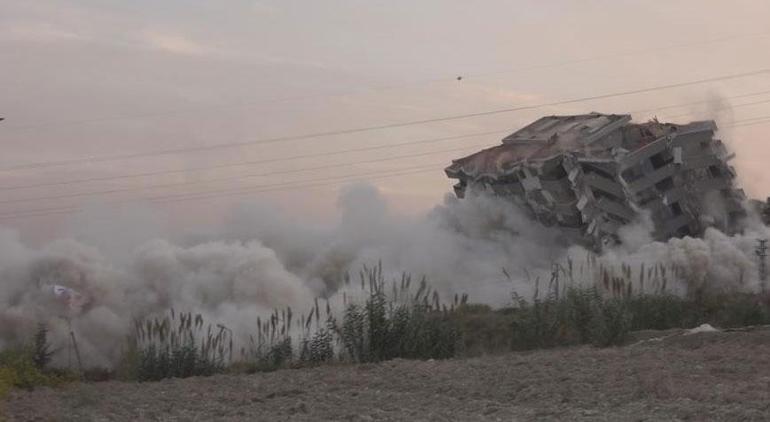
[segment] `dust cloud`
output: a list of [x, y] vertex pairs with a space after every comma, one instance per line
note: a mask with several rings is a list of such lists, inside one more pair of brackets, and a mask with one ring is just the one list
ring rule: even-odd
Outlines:
[[[36, 249], [24, 244], [12, 230], [0, 230], [0, 346], [27, 341], [39, 322], [48, 324], [53, 345], [66, 345], [71, 330], [76, 334], [84, 360], [90, 365], [111, 367], [118, 360], [136, 319], [164, 312], [170, 308], [200, 313], [246, 337], [255, 331], [257, 318], [277, 308], [292, 307], [296, 312], [309, 309], [317, 296], [327, 298], [339, 308], [342, 281], [349, 270], [354, 276], [362, 266], [382, 263], [387, 278], [400, 278], [402, 272], [426, 278], [445, 300], [456, 294], [468, 293], [470, 301], [499, 306], [509, 304], [513, 290], [526, 297], [533, 293], [535, 280], [546, 279], [556, 265], [573, 265], [573, 283], [592, 283], [600, 270], [614, 273], [629, 270], [631, 278], [657, 265], [671, 269], [670, 290], [684, 292], [688, 286], [707, 284], [714, 288], [756, 290], [758, 285], [754, 248], [757, 238], [768, 236], [768, 229], [754, 218], [743, 234], [731, 237], [710, 228], [702, 239], [673, 239], [664, 243], [651, 241], [649, 224], [642, 221], [622, 229], [623, 244], [598, 256], [578, 246], [570, 246], [559, 230], [538, 225], [503, 199], [477, 194], [461, 201], [448, 194], [443, 203], [421, 217], [395, 214], [377, 189], [368, 185], [354, 185], [344, 190], [339, 199], [340, 222], [331, 227], [316, 227], [292, 220], [280, 212], [257, 204], [245, 204], [235, 209], [216, 233], [185, 240], [150, 237], [151, 230], [123, 225], [120, 231], [110, 224], [88, 225], [88, 218], [74, 218], [75, 222], [86, 226], [70, 238], [54, 240]], [[136, 219], [136, 224], [154, 220], [144, 217]]]

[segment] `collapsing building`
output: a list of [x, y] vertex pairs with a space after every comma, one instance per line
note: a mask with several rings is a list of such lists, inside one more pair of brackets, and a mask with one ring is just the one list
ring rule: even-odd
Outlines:
[[734, 186], [735, 170], [727, 163], [731, 158], [721, 141], [715, 138], [717, 127], [714, 121], [699, 121], [682, 125], [653, 121], [632, 124], [630, 115], [609, 115], [592, 113], [583, 115], [544, 117], [504, 138], [502, 144], [453, 161], [445, 170], [448, 177], [459, 180], [454, 187], [456, 195], [462, 199], [467, 189], [489, 190], [498, 195], [509, 197], [545, 225], [558, 225], [576, 240], [598, 248], [618, 241], [618, 229], [636, 218], [646, 209], [654, 225], [654, 236], [659, 240], [688, 235], [698, 236], [710, 225], [729, 233], [736, 231], [745, 213], [743, 206], [745, 194]]

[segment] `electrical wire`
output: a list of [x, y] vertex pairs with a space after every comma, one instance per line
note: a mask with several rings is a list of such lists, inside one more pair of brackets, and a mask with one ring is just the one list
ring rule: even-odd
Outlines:
[[95, 177], [22, 185], [0, 187], [0, 191], [6, 191], [45, 187], [61, 186], [93, 182], [109, 181], [143, 177], [179, 174], [189, 174], [190, 172], [216, 170], [220, 169], [247, 166], [296, 160], [300, 159], [326, 157], [344, 154], [380, 150], [406, 146], [430, 144], [441, 142], [510, 132], [510, 128], [503, 130], [479, 132], [467, 134], [430, 138], [397, 143], [316, 153], [238, 162], [182, 169], [164, 170], [109, 176]]
[[[229, 196], [235, 196], [292, 189], [334, 185], [344, 182], [365, 178], [369, 180], [434, 171], [443, 168], [445, 164], [422, 167], [421, 166], [401, 169], [397, 172], [379, 172], [340, 176], [318, 179], [311, 183], [303, 185], [302, 181], [263, 185], [259, 185], [233, 190], [215, 190], [190, 194], [168, 195], [146, 198], [132, 199], [110, 202], [105, 205], [115, 205], [140, 201], [156, 202], [160, 203], [217, 198]], [[64, 214], [71, 214], [82, 210], [82, 208], [70, 207], [68, 208], [48, 208], [28, 210], [5, 214], [0, 214], [0, 220], [7, 220], [25, 218], [49, 216]], [[755, 124], [770, 124], [770, 115], [767, 120], [750, 122], [742, 125], [739, 120], [734, 124], [722, 126], [727, 128], [732, 127], [740, 127]]]
[[[445, 167], [445, 163], [426, 166], [417, 166], [400, 169], [396, 172], [377, 172], [339, 176], [317, 179], [310, 183], [288, 182], [276, 184], [256, 185], [245, 188], [232, 190], [215, 190], [192, 194], [168, 195], [145, 198], [113, 201], [104, 205], [117, 205], [125, 203], [144, 202], [163, 203], [216, 198], [285, 190], [292, 189], [337, 185], [341, 182], [357, 181], [362, 179], [371, 180], [436, 171]], [[5, 214], [0, 214], [0, 220], [3, 220], [64, 214], [71, 214], [82, 210], [82, 208], [73, 207], [45, 208]]]
[[770, 74], [770, 67], [753, 71], [650, 87], [555, 101], [523, 106], [512, 107], [410, 121], [353, 128], [318, 132], [296, 135], [279, 136], [248, 141], [234, 142], [205, 146], [180, 148], [106, 156], [88, 157], [64, 160], [30, 163], [0, 168], [0, 172], [4, 172], [25, 169], [51, 167], [90, 162], [99, 162], [177, 154], [181, 153], [209, 151], [226, 148], [260, 145], [290, 141], [294, 141], [341, 135], [345, 135], [443, 122], [459, 120], [558, 106], [616, 97], [626, 96], [715, 82]]
[[[143, 177], [158, 176], [178, 174], [188, 174], [192, 172], [213, 170], [287, 161], [310, 158], [326, 157], [350, 153], [370, 151], [394, 148], [403, 146], [420, 145], [480, 136], [507, 133], [510, 129], [491, 131], [417, 140], [398, 143], [348, 149], [283, 157], [246, 161], [182, 169], [164, 170], [109, 176], [104, 176], [12, 186], [0, 186], [0, 191], [10, 191], [46, 187], [63, 186], [75, 184], [118, 180]], [[701, 104], [709, 104], [710, 100], [675, 104], [656, 108], [631, 111], [629, 114], [657, 111]], [[725, 97], [724, 100], [743, 98], [767, 94], [770, 90], [765, 90]], [[766, 103], [770, 100], [764, 100], [755, 102], [736, 105], [731, 107], [738, 107]], [[671, 116], [671, 118], [681, 117], [688, 114]]]
[[479, 148], [481, 146], [473, 144], [455, 148], [400, 155], [396, 156], [323, 165], [319, 166], [248, 174], [228, 176], [203, 180], [175, 182], [171, 183], [146, 186], [137, 186], [105, 190], [26, 198], [8, 199], [4, 199], [0, 200], [0, 205], [19, 203], [63, 199], [139, 191], [164, 188], [188, 186], [194, 186], [204, 184], [227, 181], [232, 181], [260, 177], [267, 177], [279, 175], [313, 171], [375, 163], [382, 162], [441, 154], [449, 152], [456, 152]]

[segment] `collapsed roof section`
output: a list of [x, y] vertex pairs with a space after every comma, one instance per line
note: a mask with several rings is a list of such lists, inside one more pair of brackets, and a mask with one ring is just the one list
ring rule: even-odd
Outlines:
[[600, 247], [618, 241], [618, 229], [636, 218], [640, 210], [647, 209], [655, 226], [655, 237], [660, 240], [688, 235], [700, 235], [707, 226], [715, 226], [727, 232], [735, 231], [739, 221], [745, 214], [742, 204], [745, 199], [743, 191], [734, 187], [735, 170], [727, 164], [730, 158], [722, 142], [714, 137], [717, 127], [714, 121], [701, 121], [680, 125], [650, 121], [642, 124], [632, 123], [630, 115], [592, 114], [544, 117], [504, 138], [502, 144], [453, 161], [445, 170], [447, 176], [459, 181], [454, 187], [456, 195], [462, 198], [468, 188], [488, 190], [511, 199], [528, 211], [542, 224], [559, 226], [578, 240]]

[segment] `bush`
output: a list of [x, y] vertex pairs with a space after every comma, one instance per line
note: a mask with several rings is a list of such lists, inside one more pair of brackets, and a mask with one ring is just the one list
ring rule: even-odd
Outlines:
[[224, 371], [232, 358], [233, 341], [231, 332], [221, 324], [213, 327], [209, 323], [204, 331], [204, 321], [201, 315], [194, 315], [190, 313], [181, 313], [178, 317], [172, 309], [169, 316], [136, 322], [134, 337], [129, 340], [129, 348], [124, 357], [122, 372], [125, 378], [141, 381], [154, 381], [166, 378], [181, 378], [210, 375]]
[[[513, 307], [495, 310], [485, 305], [467, 303], [467, 296], [457, 297], [449, 307], [440, 303], [438, 294], [430, 289], [423, 277], [415, 294], [410, 289], [411, 277], [405, 274], [392, 283], [392, 295], [386, 287], [381, 265], [371, 268], [364, 267], [360, 279], [364, 300], [348, 303], [345, 289], [342, 294], [344, 306], [342, 315], [333, 315], [327, 301], [324, 315], [317, 300], [309, 313], [293, 320], [291, 308], [276, 310], [266, 319], [257, 319], [257, 332], [248, 346], [241, 349], [241, 360], [237, 366], [249, 372], [321, 364], [334, 361], [377, 362], [396, 358], [419, 359], [438, 359], [508, 350], [526, 350], [588, 344], [598, 347], [622, 345], [632, 330], [686, 328], [706, 322], [719, 326], [770, 324], [770, 307], [755, 296], [743, 295], [715, 296], [701, 290], [695, 295], [678, 297], [666, 292], [666, 270], [661, 265], [647, 269], [648, 294], [644, 293], [644, 277], [640, 277], [640, 286], [635, 293], [630, 282], [630, 267], [626, 266], [622, 277], [613, 276], [605, 269], [592, 287], [577, 287], [572, 279], [572, 269], [555, 268], [547, 290], [542, 295], [536, 282], [536, 292], [530, 301], [513, 293]], [[146, 380], [218, 373], [232, 366], [232, 332], [220, 325], [205, 329], [201, 315], [182, 314], [177, 322], [172, 309], [171, 317], [137, 322], [137, 329], [124, 360], [123, 368], [129, 368], [130, 379]], [[40, 345], [38, 356], [45, 356], [48, 348]], [[567, 276], [568, 283], [560, 283], [560, 274]], [[344, 285], [350, 287], [350, 278], [346, 274]], [[291, 335], [295, 325], [300, 333]]]
[[647, 329], [662, 330], [673, 328], [694, 326], [702, 323], [700, 312], [694, 302], [666, 293], [651, 295], [638, 295], [627, 300], [627, 305], [632, 316], [631, 325], [631, 330], [643, 330]]
[[[293, 317], [291, 307], [281, 311], [275, 310], [271, 316], [264, 320], [257, 318], [257, 338], [251, 337], [248, 351], [242, 350], [242, 357], [246, 362], [247, 372], [266, 371], [273, 371], [287, 366], [292, 362], [294, 355], [294, 349], [291, 336], [291, 329]], [[297, 322], [305, 324], [308, 333], [314, 312], [318, 312], [318, 304], [309, 317]], [[305, 353], [305, 349], [307, 341], [303, 341], [303, 347], [301, 354]]]
[[0, 352], [0, 368], [4, 369], [3, 376], [3, 384], [20, 388], [30, 389], [36, 386], [46, 385], [47, 381], [45, 376], [42, 372], [35, 364], [31, 350], [27, 348], [19, 348], [17, 349], [11, 349]]
[[4, 366], [0, 366], [0, 400], [15, 386], [16, 379], [16, 375], [13, 369]]
[[333, 335], [330, 329], [324, 328], [318, 331], [309, 339], [304, 339], [302, 343], [302, 349], [300, 357], [300, 361], [312, 364], [314, 365], [330, 361], [334, 358]]
[[330, 325], [339, 338], [349, 359], [355, 362], [376, 362], [397, 358], [426, 359], [436, 359], [449, 358], [456, 355], [458, 342], [461, 338], [456, 318], [451, 318], [456, 308], [441, 308], [437, 293], [431, 293], [425, 279], [421, 280], [417, 293], [413, 297], [409, 292], [409, 280], [407, 276], [402, 277], [400, 289], [393, 283], [394, 296], [390, 300], [385, 293], [385, 286], [381, 266], [370, 269], [365, 268], [361, 275], [362, 286], [368, 280], [369, 296], [363, 306], [351, 303], [346, 307], [341, 325], [331, 319]]
[[22, 347], [4, 350], [0, 354], [0, 395], [7, 393], [12, 387], [30, 390], [39, 386], [54, 385], [57, 380], [46, 375], [36, 364], [34, 358], [35, 357], [33, 349], [29, 347]]
[[628, 309], [627, 302], [625, 299], [609, 299], [596, 301], [591, 321], [590, 339], [592, 344], [599, 347], [604, 347], [620, 345], [625, 341], [630, 331], [632, 317]]
[[620, 344], [624, 341], [631, 329], [633, 317], [628, 298], [603, 298], [596, 288], [584, 288], [570, 287], [562, 292], [551, 290], [543, 300], [535, 296], [531, 304], [514, 293], [515, 306], [512, 311], [511, 334], [511, 349], [516, 350], [527, 350], [589, 343], [603, 347]]
[[47, 328], [41, 324], [36, 331], [32, 344], [10, 348], [0, 351], [0, 398], [12, 388], [18, 388], [30, 390], [40, 386], [51, 386], [76, 379], [75, 376], [64, 370], [54, 370], [46, 368], [54, 353], [47, 340]]
[[510, 308], [495, 310], [486, 305], [466, 304], [458, 306], [451, 316], [456, 322], [459, 339], [457, 355], [469, 356], [507, 351], [511, 349], [510, 329], [512, 321], [512, 313]]
[[32, 348], [32, 352], [33, 354], [32, 359], [36, 367], [41, 370], [47, 367], [50, 362], [52, 357], [55, 352], [51, 349], [51, 346], [48, 342], [47, 338], [48, 330], [45, 324], [40, 323], [36, 332]]
[[717, 326], [724, 327], [734, 327], [770, 324], [770, 309], [767, 303], [761, 301], [759, 297], [747, 295], [733, 295], [729, 296], [721, 295], [708, 298], [701, 301], [700, 306], [703, 310], [705, 321]]
[[511, 324], [511, 346], [513, 350], [524, 350], [553, 347], [563, 343], [559, 337], [563, 335], [563, 322], [559, 314], [559, 303], [553, 299], [540, 300], [536, 298], [531, 304], [516, 296], [517, 306], [512, 314], [513, 320]]

